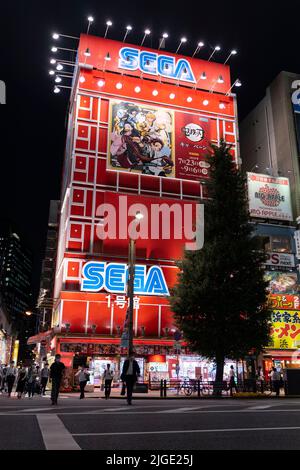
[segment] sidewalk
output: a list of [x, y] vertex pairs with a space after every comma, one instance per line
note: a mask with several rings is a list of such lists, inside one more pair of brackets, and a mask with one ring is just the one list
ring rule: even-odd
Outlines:
[[[225, 394], [220, 397], [216, 397], [212, 395], [207, 395], [198, 397], [197, 393], [193, 393], [191, 396], [187, 396], [183, 393], [178, 393], [174, 390], [167, 390], [167, 397], [160, 397], [160, 390], [149, 390], [148, 393], [133, 393], [133, 398], [136, 399], [199, 399], [207, 399], [234, 398], [229, 395]], [[275, 399], [282, 398], [300, 398], [300, 396], [287, 396], [282, 394], [277, 398], [274, 392], [274, 395], [267, 395], [259, 397], [254, 396], [236, 397], [235, 400], [240, 399], [253, 399], [257, 400], [273, 398]], [[85, 392], [85, 398], [101, 398], [105, 399], [104, 392], [97, 389], [97, 391], [91, 392]], [[120, 395], [121, 388], [116, 388], [111, 391], [110, 399], [124, 399], [125, 397]], [[69, 392], [67, 393], [61, 392], [59, 396], [63, 396], [71, 398], [79, 398], [80, 394], [79, 392]]]

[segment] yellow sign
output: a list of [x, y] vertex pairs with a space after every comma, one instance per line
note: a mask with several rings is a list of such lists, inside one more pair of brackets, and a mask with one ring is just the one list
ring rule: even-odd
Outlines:
[[15, 340], [14, 343], [14, 347], [12, 356], [12, 360], [17, 364], [19, 348], [19, 340]]
[[271, 340], [268, 346], [277, 349], [297, 349], [300, 344], [300, 311], [274, 310], [272, 314]]

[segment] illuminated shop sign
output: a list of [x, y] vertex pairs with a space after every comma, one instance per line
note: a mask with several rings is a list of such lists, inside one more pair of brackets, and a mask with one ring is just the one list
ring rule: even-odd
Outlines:
[[131, 71], [139, 70], [144, 73], [154, 75], [159, 75], [168, 78], [192, 83], [196, 83], [196, 81], [189, 61], [185, 59], [180, 59], [176, 61], [175, 57], [164, 55], [160, 55], [156, 53], [148, 51], [140, 51], [139, 49], [128, 47], [123, 47], [119, 52], [119, 68]]
[[[112, 293], [125, 293], [127, 289], [128, 267], [126, 263], [111, 263], [90, 261], [83, 266], [81, 285], [81, 291], [97, 292], [103, 289]], [[151, 266], [146, 273], [146, 265], [135, 265], [134, 290], [134, 294], [147, 295], [165, 295], [169, 296], [169, 291], [161, 268], [157, 266]]]

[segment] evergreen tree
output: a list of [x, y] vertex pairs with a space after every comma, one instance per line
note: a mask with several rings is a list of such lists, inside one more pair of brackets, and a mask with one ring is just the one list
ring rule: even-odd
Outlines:
[[248, 205], [246, 191], [246, 180], [234, 163], [228, 146], [222, 141], [219, 147], [212, 145], [212, 152], [206, 159], [210, 165], [210, 179], [207, 185], [209, 199], [204, 208], [204, 247], [197, 251], [186, 251], [183, 259], [179, 265], [181, 271], [178, 277], [178, 281], [172, 292], [171, 305], [175, 315], [175, 320], [192, 350], [216, 362], [216, 381], [221, 382], [223, 378], [224, 362], [225, 358], [239, 360], [253, 350], [258, 353], [268, 344], [271, 315], [267, 302], [266, 283], [263, 277], [264, 270], [262, 265], [266, 257], [259, 246], [257, 237], [253, 235], [253, 228], [249, 223]]

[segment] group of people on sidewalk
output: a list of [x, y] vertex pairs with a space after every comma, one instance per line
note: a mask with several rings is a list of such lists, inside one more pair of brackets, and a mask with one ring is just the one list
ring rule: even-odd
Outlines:
[[[7, 392], [9, 398], [11, 397], [12, 389], [16, 383], [16, 393], [19, 400], [27, 393], [30, 399], [35, 394], [45, 395], [45, 392], [48, 380], [52, 383], [51, 392], [51, 399], [52, 405], [57, 405], [60, 387], [65, 371], [65, 366], [61, 360], [61, 356], [56, 353], [55, 360], [49, 369], [48, 363], [45, 363], [44, 367], [40, 370], [39, 366], [33, 365], [26, 367], [23, 366], [19, 368], [15, 367], [14, 360], [8, 365], [0, 365], [0, 392]], [[140, 368], [132, 353], [125, 361], [123, 367], [121, 377], [123, 384], [122, 388], [124, 396], [127, 389], [127, 403], [131, 406], [133, 389], [140, 373]], [[109, 399], [111, 392], [111, 388], [114, 374], [108, 363], [102, 377], [105, 399]], [[82, 365], [75, 375], [78, 379], [80, 388], [80, 400], [85, 397], [84, 393], [86, 385], [90, 377], [86, 368]]]
[[[128, 405], [132, 405], [132, 395], [134, 386], [140, 374], [140, 370], [139, 366], [137, 362], [134, 358], [134, 354], [131, 353], [124, 363], [121, 375], [121, 379], [123, 383], [121, 393], [121, 395], [125, 395], [127, 389], [127, 401]], [[104, 391], [105, 399], [109, 399], [111, 392], [111, 387], [114, 376], [114, 374], [110, 367], [110, 364], [107, 364], [106, 368], [102, 376], [102, 388]], [[86, 385], [89, 379], [89, 374], [84, 366], [81, 366], [77, 373], [74, 376], [78, 378], [80, 389], [80, 399], [83, 399], [85, 397], [84, 393]]]
[[32, 398], [35, 393], [37, 394], [44, 395], [49, 377], [49, 370], [47, 362], [42, 369], [35, 365], [31, 365], [28, 367], [23, 366], [18, 368], [15, 365], [14, 361], [11, 361], [9, 365], [0, 365], [0, 393], [7, 392], [9, 398], [16, 383], [16, 392], [19, 400], [21, 399], [23, 394], [27, 393], [29, 398]]
[[[268, 376], [270, 379], [271, 391], [276, 393], [276, 397], [280, 395], [280, 390], [283, 386], [283, 380], [280, 372], [274, 367], [268, 372]], [[259, 386], [260, 393], [264, 393], [265, 389], [265, 378], [262, 367], [260, 365], [257, 370], [255, 382]], [[229, 377], [230, 377], [229, 384], [230, 395], [233, 396], [233, 388], [237, 393], [237, 387], [234, 368], [233, 366], [230, 366]]]

